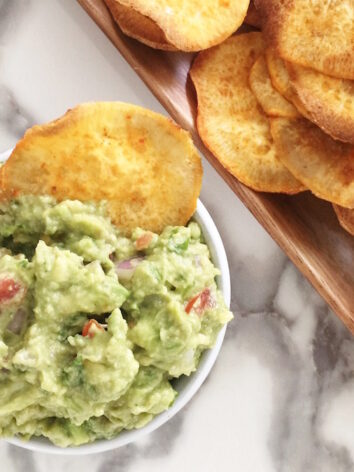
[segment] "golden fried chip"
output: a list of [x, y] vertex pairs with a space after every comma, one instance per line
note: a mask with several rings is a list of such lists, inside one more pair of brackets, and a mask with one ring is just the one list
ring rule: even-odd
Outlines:
[[293, 90], [291, 86], [289, 74], [284, 62], [276, 53], [276, 51], [272, 48], [268, 47], [266, 50], [265, 55], [268, 71], [270, 75], [271, 80], [274, 87], [278, 92], [289, 100], [292, 101]]
[[132, 9], [154, 21], [163, 32], [168, 42], [176, 47], [176, 49], [187, 51], [196, 51], [208, 48], [223, 41], [227, 38], [242, 24], [247, 12], [250, 0], [190, 0], [181, 2], [180, 0], [118, 0], [123, 5]]
[[268, 71], [271, 79], [272, 84], [277, 91], [290, 102], [296, 107], [300, 114], [308, 118], [308, 113], [302, 104], [294, 89], [291, 84], [290, 79], [289, 73], [285, 64], [283, 60], [278, 56], [273, 48], [267, 48], [265, 54]]
[[52, 195], [58, 199], [77, 199], [83, 201], [107, 200], [108, 210], [113, 222], [126, 233], [137, 226], [159, 233], [166, 225], [185, 225], [194, 211], [201, 186], [202, 170], [200, 158], [187, 132], [163, 116], [137, 106], [116, 102], [84, 103], [70, 111], [59, 119], [43, 126], [36, 126], [27, 131], [23, 139], [19, 141], [9, 159], [3, 167], [3, 185], [7, 199], [19, 194]]
[[3, 182], [3, 176], [2, 178], [3, 172], [3, 164], [4, 163], [0, 162], [0, 199], [1, 201], [4, 197]]
[[275, 116], [291, 118], [295, 118], [300, 116], [296, 108], [287, 100], [273, 87], [268, 71], [264, 55], [262, 55], [255, 62], [251, 69], [249, 81], [250, 81], [250, 86], [258, 101], [266, 114], [270, 116]]
[[354, 208], [354, 146], [334, 140], [315, 125], [304, 119], [271, 118], [271, 131], [279, 157], [292, 174], [318, 197], [348, 208]]
[[249, 86], [248, 80], [251, 67], [258, 56], [264, 52], [264, 45], [261, 32], [254, 32], [231, 37], [225, 42], [218, 46], [199, 54], [193, 64], [190, 73], [196, 89], [198, 101], [197, 127], [202, 140], [205, 144], [223, 165], [227, 169], [243, 183], [256, 190], [272, 192], [297, 193], [304, 188], [280, 162], [277, 157], [270, 133], [268, 118], [261, 111], [257, 101]]
[[308, 67], [338, 78], [354, 79], [354, 0], [282, 0], [255, 0], [255, 4], [260, 13], [262, 20], [262, 29], [270, 44], [275, 47], [280, 56], [285, 60]]
[[336, 214], [339, 222], [342, 227], [348, 232], [353, 235], [354, 235], [354, 209], [350, 209], [339, 206], [340, 205], [333, 204], [333, 207]]
[[244, 21], [247, 24], [256, 28], [261, 28], [261, 19], [257, 10], [255, 7], [253, 0], [251, 0], [250, 4], [248, 8], [247, 14]]
[[104, 0], [109, 9], [113, 17], [123, 32], [127, 35], [147, 45], [156, 49], [169, 50], [177, 50], [174, 46], [168, 42], [164, 33], [158, 25], [151, 19], [139, 13], [132, 8], [123, 5], [117, 0]]
[[334, 138], [347, 142], [354, 143], [354, 82], [349, 80], [333, 78], [314, 70], [293, 64], [287, 63], [287, 67], [290, 74], [291, 83], [295, 90], [300, 100], [311, 116], [311, 120]]

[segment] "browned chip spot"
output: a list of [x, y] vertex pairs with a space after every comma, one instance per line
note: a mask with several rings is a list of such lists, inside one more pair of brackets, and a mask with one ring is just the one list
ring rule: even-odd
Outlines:
[[293, 174], [299, 180], [317, 196], [324, 199], [348, 208], [354, 208], [354, 149], [353, 145], [339, 142], [334, 140], [315, 125], [304, 119], [271, 118], [271, 131], [279, 157], [284, 164]]
[[354, 209], [350, 209], [339, 206], [340, 205], [333, 204], [333, 207], [336, 214], [339, 222], [342, 227], [348, 232], [352, 235], [354, 235]]
[[251, 0], [244, 22], [247, 24], [256, 28], [261, 28], [261, 19], [259, 14], [256, 8], [255, 7], [253, 0]]
[[67, 112], [62, 118], [42, 126], [36, 126], [27, 131], [23, 139], [19, 141], [9, 159], [3, 167], [0, 175], [5, 199], [21, 194], [53, 194], [58, 200], [75, 199], [83, 201], [107, 200], [112, 221], [127, 234], [137, 226], [159, 233], [166, 225], [184, 225], [193, 214], [201, 187], [202, 171], [200, 158], [188, 134], [170, 120], [151, 111], [135, 106], [117, 102], [103, 102], [83, 104]]
[[198, 106], [197, 127], [202, 140], [205, 144], [223, 165], [242, 182], [255, 190], [273, 192], [296, 193], [305, 189], [278, 159], [270, 133], [268, 117], [261, 111], [256, 99], [249, 86], [249, 73], [254, 62], [264, 51], [264, 44], [261, 33], [255, 32], [232, 37], [220, 45], [199, 54], [193, 64], [190, 73], [197, 92]]

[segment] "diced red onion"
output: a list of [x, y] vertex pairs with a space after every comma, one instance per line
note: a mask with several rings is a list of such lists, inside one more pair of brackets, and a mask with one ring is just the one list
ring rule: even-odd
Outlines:
[[195, 266], [199, 268], [203, 267], [202, 266], [201, 261], [201, 259], [199, 255], [195, 255], [194, 260], [195, 262]]
[[136, 268], [144, 259], [144, 257], [136, 257], [126, 260], [120, 261], [116, 266], [116, 272], [120, 280], [126, 281], [130, 280], [133, 275]]
[[14, 315], [12, 319], [8, 325], [7, 324], [7, 329], [13, 333], [16, 334], [20, 334], [22, 328], [27, 316], [27, 312], [22, 308], [19, 308]]

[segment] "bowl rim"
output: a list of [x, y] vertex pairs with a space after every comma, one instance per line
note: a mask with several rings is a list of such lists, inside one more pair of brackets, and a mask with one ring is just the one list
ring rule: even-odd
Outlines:
[[[88, 444], [64, 448], [54, 445], [44, 438], [35, 438], [25, 441], [19, 438], [2, 438], [7, 442], [13, 445], [37, 452], [69, 456], [93, 454], [116, 449], [140, 439], [158, 428], [168, 421], [184, 407], [192, 398], [202, 385], [209, 374], [216, 360], [222, 345], [226, 330], [226, 324], [220, 331], [214, 346], [204, 352], [197, 369], [191, 376], [189, 381], [170, 408], [154, 417], [149, 423], [142, 428], [122, 431], [119, 435], [112, 439], [101, 439]], [[213, 263], [219, 269], [220, 273], [216, 278], [216, 282], [223, 295], [226, 305], [230, 309], [231, 293], [230, 274], [226, 252], [221, 237], [213, 220], [203, 203], [198, 198], [196, 211], [192, 217], [201, 227], [209, 249]], [[4, 161], [11, 155], [12, 149], [0, 154], [0, 162]]]

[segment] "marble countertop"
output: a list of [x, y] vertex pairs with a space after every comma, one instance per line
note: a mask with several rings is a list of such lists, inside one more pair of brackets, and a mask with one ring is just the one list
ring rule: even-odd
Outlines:
[[[324, 302], [204, 159], [205, 178], [201, 197], [217, 224], [225, 244], [229, 260], [232, 280], [232, 309], [236, 317], [229, 326], [220, 356], [208, 380], [186, 408], [164, 426], [137, 443], [110, 452], [84, 457], [61, 457], [29, 452], [0, 440], [0, 470], [5, 472], [123, 471], [146, 472], [160, 470], [192, 472], [204, 471], [280, 472], [339, 472], [354, 471], [354, 341]], [[12, 147], [28, 126], [55, 118], [77, 103], [92, 100], [124, 100], [166, 113], [93, 22], [74, 0], [0, 0], [0, 152]]]

